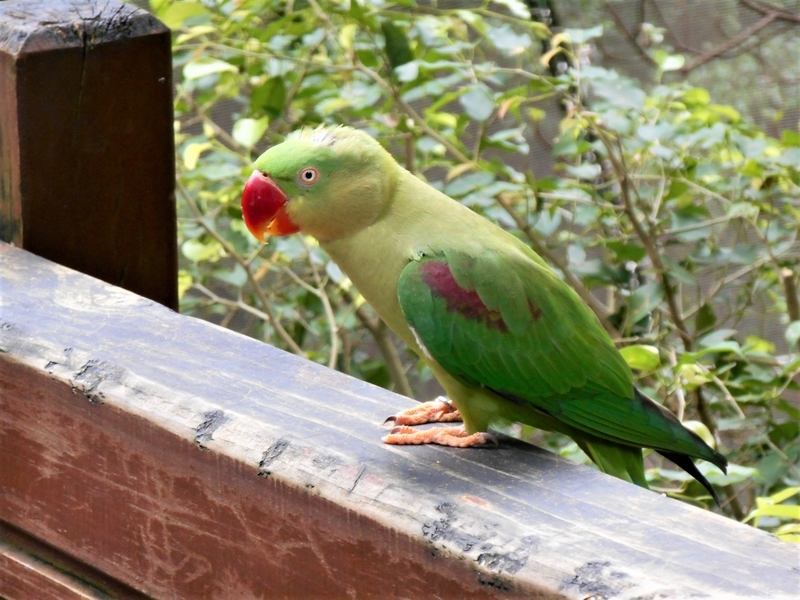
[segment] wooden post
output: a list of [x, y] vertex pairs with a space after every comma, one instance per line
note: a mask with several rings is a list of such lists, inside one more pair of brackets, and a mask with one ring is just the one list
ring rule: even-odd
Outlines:
[[8, 0], [0, 2], [0, 238], [44, 257], [137, 293], [172, 308], [177, 308], [177, 257], [170, 31], [150, 14], [116, 0]]
[[[764, 532], [624, 482], [504, 436], [498, 448], [474, 449], [383, 445], [383, 418], [416, 403], [228, 330], [168, 309], [0, 242], [0, 521], [81, 563], [77, 565], [47, 555], [0, 528], [0, 597], [40, 600], [45, 595], [24, 593], [37, 582], [54, 586], [86, 580], [159, 598], [426, 598], [515, 599], [796, 598], [800, 583], [797, 548]], [[58, 565], [58, 569], [40, 569], [41, 562]]]

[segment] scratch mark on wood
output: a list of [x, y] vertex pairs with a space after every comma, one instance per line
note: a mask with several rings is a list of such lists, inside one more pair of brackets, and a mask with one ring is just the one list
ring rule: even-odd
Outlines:
[[354, 482], [349, 491], [349, 493], [352, 493], [358, 484], [362, 477], [366, 471], [366, 467], [362, 467], [359, 472]]
[[591, 599], [604, 600], [621, 596], [624, 590], [631, 587], [627, 574], [619, 571], [612, 571], [610, 561], [601, 562], [588, 562], [576, 569], [574, 578], [567, 585], [571, 587], [577, 587], [582, 594], [588, 594]]
[[203, 414], [204, 420], [195, 430], [195, 441], [202, 449], [206, 449], [206, 445], [212, 438], [214, 433], [218, 428], [229, 420], [222, 410], [216, 410], [209, 412]]
[[467, 552], [482, 540], [474, 536], [459, 531], [452, 526], [455, 519], [455, 504], [448, 502], [443, 502], [436, 507], [436, 510], [446, 515], [441, 519], [423, 524], [422, 529], [423, 536], [427, 539], [433, 542], [441, 540], [451, 542], [457, 545], [462, 551]]
[[264, 477], [268, 477], [272, 474], [268, 467], [277, 458], [288, 448], [290, 442], [284, 438], [280, 438], [269, 447], [264, 453], [258, 467], [258, 476]]
[[107, 379], [114, 380], [118, 380], [124, 371], [123, 368], [105, 361], [93, 359], [87, 362], [79, 369], [74, 378], [74, 386], [73, 390], [82, 392], [86, 397], [89, 402], [93, 405], [99, 404], [105, 397], [102, 392], [97, 391], [100, 384]]
[[521, 546], [515, 550], [510, 552], [485, 552], [479, 555], [477, 559], [478, 564], [484, 566], [493, 571], [504, 573], [514, 574], [527, 564], [531, 551], [536, 547], [538, 539], [534, 536], [527, 536], [521, 539]]

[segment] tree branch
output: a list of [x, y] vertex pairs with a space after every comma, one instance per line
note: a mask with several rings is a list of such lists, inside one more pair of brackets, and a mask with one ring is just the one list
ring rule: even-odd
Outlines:
[[627, 174], [627, 169], [615, 152], [611, 141], [606, 133], [600, 128], [596, 126], [592, 128], [605, 147], [620, 186], [620, 193], [626, 213], [637, 235], [642, 242], [655, 271], [662, 285], [672, 320], [687, 352], [692, 350], [693, 341], [682, 317], [675, 292], [672, 288], [666, 269], [655, 241], [639, 220], [636, 214], [630, 188], [631, 182]]
[[[365, 301], [355, 308], [355, 313], [360, 322], [365, 326], [374, 339], [384, 359], [396, 392], [414, 399], [414, 394], [405, 372], [403, 364], [391, 338], [390, 330], [378, 316], [372, 317], [367, 309]], [[349, 292], [345, 291], [343, 296], [355, 306], [355, 300]]]
[[[302, 350], [284, 328], [275, 314], [270, 303], [255, 278], [249, 263], [243, 259], [219, 233], [207, 222], [199, 208], [179, 179], [176, 184], [179, 191], [184, 198], [199, 223], [205, 228], [208, 233], [218, 241], [229, 255], [244, 269], [248, 279], [263, 309], [263, 314], [268, 322], [291, 351], [299, 356], [307, 357], [306, 353]], [[245, 310], [242, 304], [237, 306]]]
[[738, 45], [774, 21], [778, 18], [778, 13], [774, 12], [765, 12], [763, 18], [751, 26], [730, 39], [698, 57], [682, 67], [680, 71], [687, 73], [732, 48]]
[[740, 0], [741, 3], [756, 11], [766, 15], [771, 14], [775, 14], [777, 19], [800, 23], [800, 15], [784, 12], [778, 7], [771, 5], [763, 5], [751, 0]]

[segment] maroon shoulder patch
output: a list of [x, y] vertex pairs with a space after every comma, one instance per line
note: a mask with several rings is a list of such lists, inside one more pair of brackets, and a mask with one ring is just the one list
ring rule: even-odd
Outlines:
[[506, 332], [507, 328], [500, 311], [487, 308], [476, 291], [461, 288], [456, 281], [447, 263], [438, 261], [428, 261], [421, 265], [420, 270], [423, 282], [429, 287], [434, 295], [445, 300], [447, 311], [457, 313], [468, 319], [482, 322], [486, 326]]

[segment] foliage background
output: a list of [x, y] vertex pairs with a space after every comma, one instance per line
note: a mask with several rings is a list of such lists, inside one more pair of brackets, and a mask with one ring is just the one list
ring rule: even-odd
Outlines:
[[[514, 0], [477, 3], [470, 9], [403, 0], [394, 2], [231, 0], [179, 1], [151, 0], [151, 10], [174, 29], [182, 311], [230, 326], [289, 351], [407, 395], [427, 399], [438, 392], [428, 370], [394, 338], [345, 277], [310, 237], [271, 238], [263, 247], [248, 234], [241, 219], [240, 194], [255, 157], [298, 127], [329, 123], [347, 124], [370, 131], [411, 171], [526, 241], [587, 301], [616, 340], [646, 393], [661, 401], [728, 456], [732, 464], [727, 477], [704, 463], [700, 467], [723, 492], [723, 514], [770, 529], [790, 541], [800, 539], [800, 409], [798, 391], [800, 320], [797, 291], [800, 256], [800, 130], [781, 125], [784, 114], [773, 114], [770, 136], [731, 105], [718, 103], [708, 91], [676, 76], [688, 63], [661, 28], [640, 22], [647, 43], [635, 42], [650, 64], [645, 84], [593, 63], [592, 58], [605, 42], [602, 24], [583, 29], [556, 29], [552, 12]], [[647, 464], [652, 488], [712, 509], [709, 496], [690, 478], [653, 454]], [[516, 427], [509, 431], [576, 460], [588, 461], [568, 437]], [[783, 334], [765, 340], [769, 327]], [[232, 128], [221, 126], [233, 111]]]

